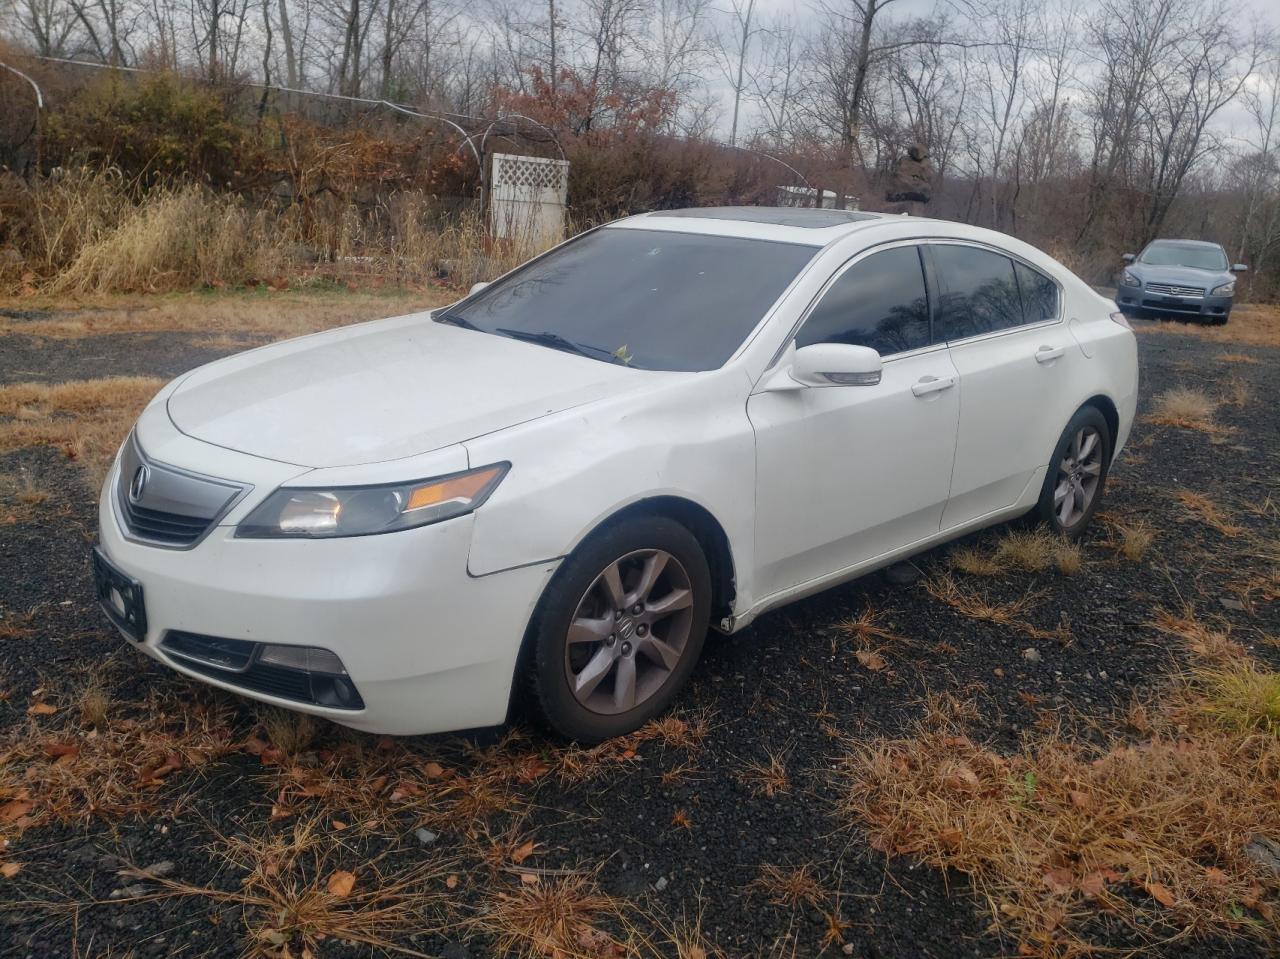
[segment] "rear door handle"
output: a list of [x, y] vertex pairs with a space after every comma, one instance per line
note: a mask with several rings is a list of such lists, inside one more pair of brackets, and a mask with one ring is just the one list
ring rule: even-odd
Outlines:
[[941, 378], [933, 376], [925, 376], [912, 385], [911, 389], [914, 395], [919, 397], [952, 388], [956, 382], [956, 377], [949, 377]]
[[1034, 355], [1037, 362], [1042, 364], [1047, 363], [1062, 357], [1065, 353], [1065, 347], [1054, 347], [1043, 345], [1039, 347]]

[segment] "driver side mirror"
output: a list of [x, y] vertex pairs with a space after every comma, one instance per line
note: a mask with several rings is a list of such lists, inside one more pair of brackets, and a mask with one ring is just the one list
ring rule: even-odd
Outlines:
[[882, 372], [882, 361], [878, 352], [870, 347], [835, 343], [819, 343], [797, 349], [793, 347], [788, 351], [789, 355], [768, 379], [763, 389], [770, 391], [787, 391], [811, 388], [842, 386], [870, 386], [880, 383]]
[[486, 281], [481, 281], [473, 284], [470, 289], [468, 295], [473, 295], [481, 291], [490, 285], [490, 282]]
[[1124, 262], [1128, 263], [1132, 263], [1136, 258], [1134, 254], [1130, 253], [1125, 253], [1121, 257]]
[[1231, 271], [1237, 273], [1241, 273], [1246, 272], [1248, 268], [1245, 264], [1240, 263], [1236, 263], [1231, 267]]

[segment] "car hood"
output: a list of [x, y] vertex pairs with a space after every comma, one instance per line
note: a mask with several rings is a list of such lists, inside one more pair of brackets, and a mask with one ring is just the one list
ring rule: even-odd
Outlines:
[[1157, 283], [1186, 286], [1202, 287], [1208, 290], [1231, 280], [1234, 275], [1227, 271], [1204, 270], [1190, 267], [1176, 266], [1166, 266], [1135, 263], [1127, 268], [1145, 283]]
[[645, 382], [648, 373], [502, 337], [435, 323], [425, 313], [352, 326], [260, 348], [198, 368], [179, 385], [166, 402], [169, 415], [178, 430], [202, 441], [273, 460], [311, 467], [349, 466], [397, 459], [427, 452], [631, 389]]

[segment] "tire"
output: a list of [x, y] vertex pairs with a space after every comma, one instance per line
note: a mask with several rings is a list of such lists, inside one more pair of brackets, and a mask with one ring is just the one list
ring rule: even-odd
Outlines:
[[702, 651], [711, 612], [712, 584], [708, 561], [697, 539], [682, 525], [665, 517], [636, 516], [626, 518], [595, 533], [562, 564], [541, 598], [531, 634], [532, 652], [528, 675], [532, 701], [547, 726], [565, 738], [588, 745], [631, 732], [666, 710], [685, 686]]
[[[1111, 459], [1113, 441], [1106, 419], [1095, 406], [1084, 406], [1074, 414], [1055, 447], [1039, 500], [1031, 515], [1039, 522], [1069, 539], [1077, 539], [1086, 529], [1103, 498]], [[1077, 459], [1075, 446], [1078, 437], [1083, 437], [1087, 450], [1082, 460]], [[1087, 445], [1090, 434], [1097, 437], [1093, 446]], [[1065, 508], [1067, 499], [1072, 500], [1070, 509]], [[1066, 496], [1062, 495], [1064, 482], [1066, 486]], [[1083, 464], [1077, 469], [1072, 463]]]

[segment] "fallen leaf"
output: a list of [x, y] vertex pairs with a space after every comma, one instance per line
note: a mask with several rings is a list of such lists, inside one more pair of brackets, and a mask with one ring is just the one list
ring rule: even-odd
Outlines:
[[539, 881], [539, 877], [533, 873], [520, 873], [520, 881], [524, 884], [528, 885], [537, 884]]
[[512, 862], [518, 865], [522, 863], [534, 853], [536, 844], [532, 841], [526, 841], [514, 850], [511, 855]]
[[19, 873], [22, 867], [20, 863], [12, 862], [7, 862], [0, 865], [0, 875], [5, 879], [12, 879]]
[[1205, 875], [1206, 879], [1211, 885], [1218, 886], [1225, 886], [1230, 879], [1222, 869], [1215, 867], [1206, 868]]
[[1172, 892], [1165, 885], [1158, 883], [1145, 883], [1145, 890], [1158, 902], [1165, 907], [1172, 907], [1175, 902], [1175, 898]]
[[73, 756], [79, 752], [79, 745], [64, 743], [47, 743], [42, 748], [43, 752], [48, 756], [52, 758], [58, 758], [68, 756]]
[[451, 890], [456, 889], [459, 884], [459, 877], [455, 874], [449, 874], [446, 879], [446, 887]]
[[430, 779], [441, 778], [445, 773], [445, 769], [439, 762], [431, 761], [425, 764], [423, 768], [425, 775]]
[[329, 893], [338, 898], [344, 898], [352, 892], [356, 881], [356, 876], [349, 871], [339, 870], [331, 874], [328, 880], [327, 886]]
[[57, 707], [51, 704], [43, 702], [39, 702], [30, 706], [26, 712], [30, 715], [50, 715], [54, 714], [58, 711]]
[[1091, 872], [1083, 877], [1080, 882], [1080, 890], [1085, 896], [1092, 897], [1100, 895], [1105, 889], [1105, 879], [1101, 872]]
[[855, 652], [855, 657], [860, 664], [865, 668], [872, 671], [878, 671], [882, 670], [887, 666], [887, 662], [882, 655], [873, 651], [859, 650]]
[[334, 819], [331, 824], [332, 828], [336, 831], [341, 831], [347, 829], [347, 823]]
[[1068, 868], [1058, 868], [1046, 872], [1043, 877], [1044, 884], [1055, 894], [1065, 894], [1072, 891], [1074, 884], [1074, 875], [1072, 870]]
[[947, 777], [946, 784], [949, 788], [967, 791], [977, 790], [980, 786], [980, 782], [975, 772], [968, 765], [958, 764], [951, 775]]
[[14, 800], [0, 807], [0, 822], [7, 823], [11, 823], [27, 815], [32, 809], [34, 804], [32, 802], [23, 800]]
[[1073, 805], [1081, 809], [1088, 809], [1092, 804], [1092, 798], [1090, 794], [1084, 791], [1072, 790], [1069, 793]]

